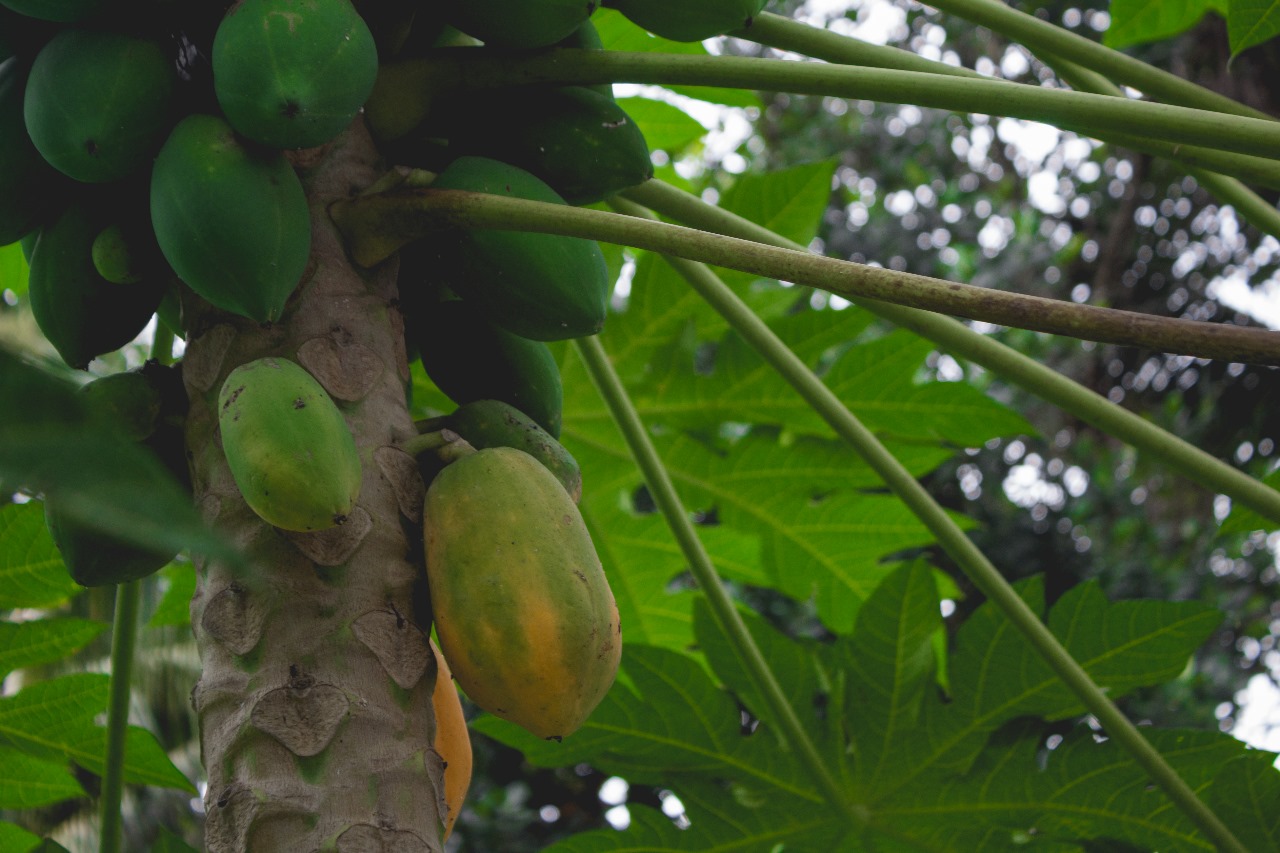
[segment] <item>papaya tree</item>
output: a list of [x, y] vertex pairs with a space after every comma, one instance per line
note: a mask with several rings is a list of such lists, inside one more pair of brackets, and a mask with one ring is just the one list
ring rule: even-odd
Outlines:
[[[0, 672], [15, 673], [0, 701], [1, 808], [0, 849], [59, 849], [30, 811], [96, 796], [99, 851], [121, 850], [124, 785], [200, 791], [208, 851], [443, 851], [466, 800], [473, 733], [517, 749], [533, 767], [588, 766], [673, 793], [680, 819], [637, 807], [625, 832], [597, 830], [556, 841], [555, 850], [1263, 850], [1280, 848], [1275, 757], [1214, 729], [1138, 728], [1116, 701], [1179, 677], [1223, 615], [1194, 600], [1109, 600], [1095, 582], [1048, 594], [1045, 573], [995, 565], [921, 482], [962, 450], [1033, 429], [973, 376], [1056, 406], [1230, 507], [1235, 528], [1269, 530], [1280, 520], [1280, 492], [982, 331], [992, 326], [1228, 364], [1280, 365], [1276, 333], [1251, 325], [1176, 318], [986, 286], [826, 255], [813, 238], [839, 180], [831, 160], [719, 180], [714, 198], [669, 165], [703, 129], [660, 97], [616, 97], [615, 84], [639, 84], [715, 104], [750, 107], [759, 91], [1035, 121], [1171, 162], [1264, 233], [1280, 239], [1280, 216], [1262, 194], [1280, 188], [1280, 125], [1269, 115], [996, 0], [940, 0], [931, 5], [1022, 44], [1052, 71], [1055, 86], [1019, 84], [784, 17], [761, 0], [490, 0], [430, 5], [401, 0], [245, 0], [218, 2], [0, 0], [0, 274], [18, 321], [0, 349], [0, 479], [12, 501], [0, 510]], [[188, 623], [200, 656], [190, 685], [202, 766], [184, 772], [147, 729], [127, 724], [140, 614], [160, 582], [152, 621]], [[109, 676], [58, 667], [105, 628], [69, 609], [86, 599], [113, 606]], [[1280, 13], [1242, 5], [1226, 10], [1233, 54], [1264, 42], [1280, 28]], [[1158, 38], [1173, 30], [1116, 4], [1115, 32]], [[967, 382], [920, 378], [931, 353], [974, 368]], [[763, 599], [802, 615], [789, 632], [747, 604]], [[944, 620], [967, 591], [964, 619]]]

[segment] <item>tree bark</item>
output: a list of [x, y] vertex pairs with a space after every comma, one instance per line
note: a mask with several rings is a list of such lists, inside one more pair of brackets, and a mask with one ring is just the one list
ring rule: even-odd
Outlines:
[[[414, 433], [404, 394], [409, 375], [395, 285], [395, 260], [369, 272], [353, 268], [325, 210], [332, 200], [354, 194], [376, 180], [379, 162], [360, 119], [334, 143], [294, 159], [312, 204], [312, 262], [279, 323], [262, 325], [219, 311], [195, 298], [186, 304], [188, 336], [183, 375], [190, 399], [187, 438], [195, 501], [205, 517], [248, 555], [253, 567], [244, 573], [218, 561], [197, 561], [198, 585], [190, 607], [204, 671], [191, 696], [200, 722], [202, 753], [209, 780], [206, 796], [206, 847], [212, 853], [252, 851], [441, 851], [443, 765], [432, 747], [435, 723], [431, 699], [436, 673], [427, 638], [430, 626], [419, 528], [423, 487], [414, 460], [393, 446]], [[269, 526], [248, 507], [234, 484], [219, 442], [217, 394], [231, 369], [262, 356], [286, 357], [307, 367], [339, 405], [359, 448], [363, 474], [359, 504], [342, 526], [318, 533], [293, 535]]]

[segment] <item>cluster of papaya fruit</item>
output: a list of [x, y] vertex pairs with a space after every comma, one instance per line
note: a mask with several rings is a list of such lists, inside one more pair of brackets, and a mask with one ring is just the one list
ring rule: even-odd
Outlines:
[[[652, 177], [645, 137], [613, 97], [612, 86], [525, 86], [460, 96], [425, 79], [434, 50], [604, 49], [591, 20], [598, 0], [483, 0], [431, 5], [409, 0], [0, 0], [0, 246], [21, 241], [30, 265], [29, 296], [35, 321], [65, 362], [76, 369], [134, 339], [154, 316], [184, 337], [181, 306], [197, 296], [216, 309], [263, 324], [284, 323], [311, 254], [311, 209], [289, 152], [326, 145], [361, 119], [387, 162], [438, 188], [505, 195], [555, 204], [590, 205]], [[578, 238], [498, 230], [452, 230], [412, 243], [399, 252], [399, 290], [407, 348], [458, 409], [422, 424], [416, 450], [427, 486], [422, 519], [423, 555], [441, 653], [437, 748], [447, 759], [448, 826], [456, 816], [470, 773], [470, 746], [449, 672], [480, 707], [546, 738], [560, 738], [578, 729], [614, 681], [622, 647], [617, 607], [577, 504], [582, 489], [578, 465], [560, 444], [562, 383], [548, 343], [600, 332], [612, 285], [598, 244]], [[265, 522], [287, 531], [322, 531], [344, 523], [360, 499], [361, 460], [341, 409], [304, 367], [282, 356], [259, 359], [231, 370], [219, 392], [219, 429], [228, 466], [246, 502]], [[182, 481], [189, 478], [181, 433], [186, 400], [177, 369], [153, 364], [89, 382], [84, 391], [133, 439], [154, 449]], [[603, 0], [637, 24], [671, 40], [695, 41], [747, 26], [766, 0]], [[129, 581], [152, 573], [175, 556], [141, 550], [72, 524], [46, 503], [47, 521], [74, 577], [86, 586]]]

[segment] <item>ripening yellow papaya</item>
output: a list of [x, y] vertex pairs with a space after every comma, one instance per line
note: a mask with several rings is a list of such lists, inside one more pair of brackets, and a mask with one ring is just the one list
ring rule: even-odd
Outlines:
[[558, 479], [534, 457], [513, 447], [481, 449], [446, 466], [431, 482], [424, 505], [424, 542], [433, 616], [443, 654], [463, 691], [482, 709], [513, 722], [542, 738], [562, 738], [580, 728], [614, 682], [621, 653], [621, 628], [616, 604], [582, 516]]

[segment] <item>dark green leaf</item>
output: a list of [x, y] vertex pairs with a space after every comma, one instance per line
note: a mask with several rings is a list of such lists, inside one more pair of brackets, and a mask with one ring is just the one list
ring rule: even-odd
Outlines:
[[0, 479], [11, 485], [56, 497], [63, 514], [92, 529], [108, 533], [129, 544], [178, 551], [186, 548], [241, 564], [244, 559], [221, 538], [208, 530], [195, 510], [188, 495], [154, 454], [123, 436], [70, 385], [0, 347], [0, 430], [7, 438], [0, 446]]

